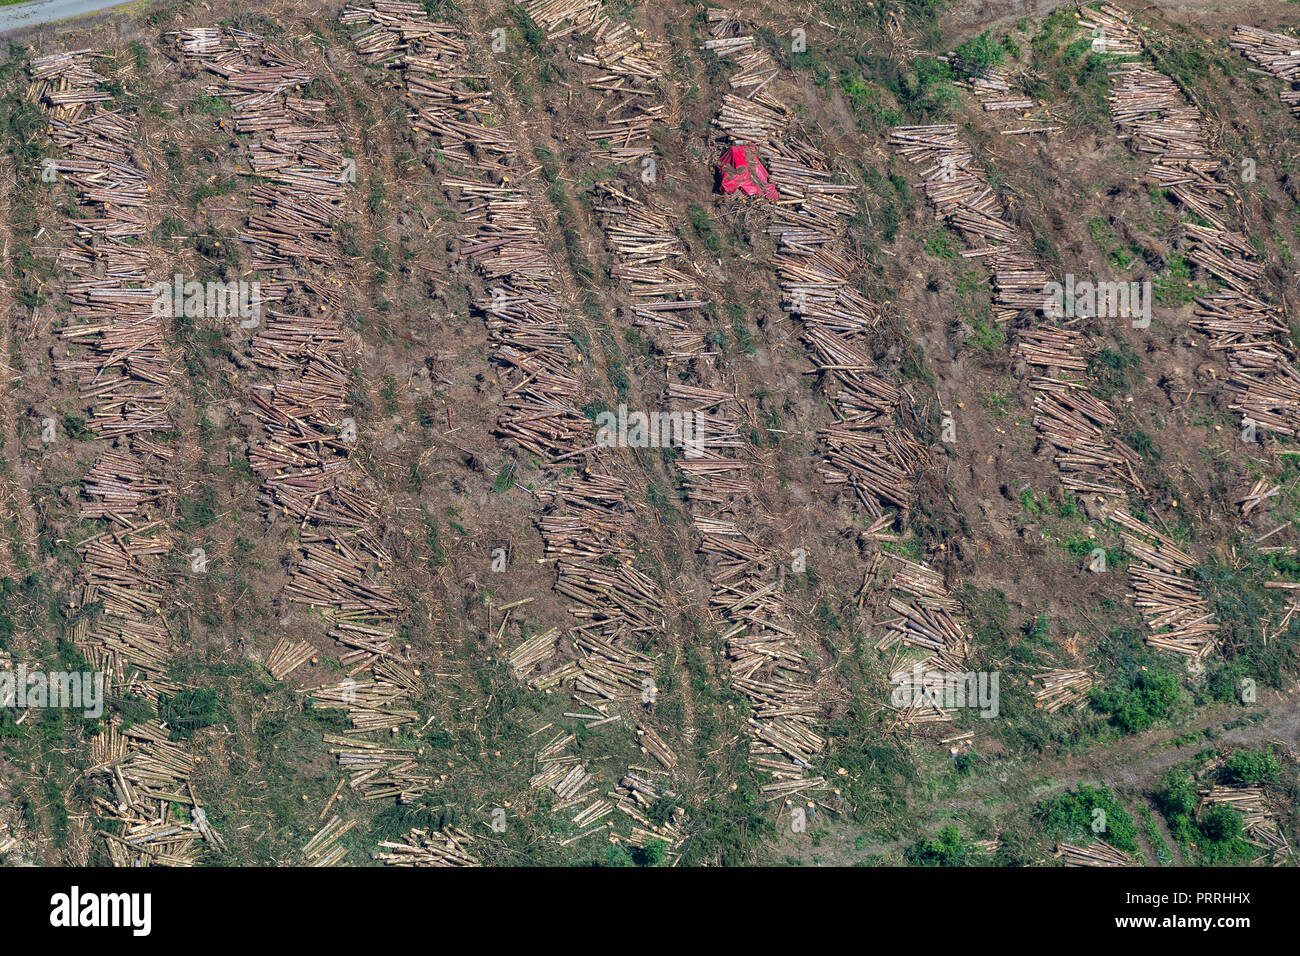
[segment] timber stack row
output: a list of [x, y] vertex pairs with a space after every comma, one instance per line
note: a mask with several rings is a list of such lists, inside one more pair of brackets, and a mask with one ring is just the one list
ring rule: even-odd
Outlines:
[[[102, 606], [100, 616], [79, 615], [72, 637], [92, 669], [104, 675], [106, 696], [142, 696], [156, 707], [182, 688], [168, 677], [173, 641], [164, 613], [171, 590], [160, 563], [175, 548], [163, 513], [173, 490], [164, 473], [174, 453], [160, 434], [176, 427], [169, 408], [173, 361], [166, 344], [167, 327], [149, 276], [148, 172], [140, 164], [139, 130], [132, 116], [114, 106], [106, 77], [96, 72], [95, 53], [79, 50], [34, 59], [31, 66], [35, 95], [47, 114], [50, 137], [58, 152], [50, 165], [71, 187], [84, 217], [65, 221], [58, 257], [72, 319], [59, 333], [67, 346], [55, 366], [58, 372], [76, 376], [88, 413], [86, 427], [96, 441], [96, 459], [82, 486], [81, 518], [102, 523], [103, 531], [78, 544], [82, 559], [75, 607]], [[124, 727], [116, 717], [91, 743], [93, 772], [106, 782], [112, 798], [94, 797], [96, 812], [117, 826], [100, 832], [115, 866], [193, 865], [207, 845], [221, 847], [222, 839], [210, 825], [190, 783], [194, 758], [170, 739], [170, 729], [154, 721]]]
[[[1229, 407], [1242, 416], [1243, 430], [1263, 430], [1293, 438], [1300, 434], [1300, 378], [1286, 320], [1280, 309], [1262, 300], [1264, 267], [1246, 235], [1230, 224], [1241, 212], [1229, 171], [1212, 153], [1207, 120], [1173, 80], [1138, 60], [1122, 60], [1111, 72], [1110, 109], [1116, 128], [1134, 152], [1150, 161], [1146, 176], [1151, 187], [1162, 188], [1195, 220], [1181, 224], [1188, 259], [1223, 284], [1220, 291], [1196, 297], [1193, 325], [1208, 337], [1210, 350], [1224, 353], [1229, 366], [1227, 386], [1233, 399]], [[1129, 12], [1109, 4], [1081, 18], [1083, 25], [1105, 32], [1108, 52], [1116, 52], [1111, 41], [1117, 41], [1125, 55], [1137, 56], [1146, 45]], [[1250, 58], [1274, 56], [1285, 38], [1239, 27], [1233, 43]], [[1166, 635], [1182, 652], [1202, 656], [1209, 650], [1209, 643], [1188, 642], [1185, 635]], [[1165, 563], [1178, 561], [1177, 554], [1167, 553]], [[1192, 621], [1202, 616], [1190, 609], [1186, 613]]]
[[[254, 270], [269, 274], [281, 309], [265, 308], [247, 349], [250, 359], [268, 372], [272, 382], [253, 386], [250, 400], [263, 432], [249, 447], [250, 465], [261, 481], [260, 503], [298, 525], [298, 543], [286, 592], [290, 600], [320, 610], [339, 649], [345, 677], [339, 686], [305, 690], [319, 707], [345, 709], [352, 723], [349, 732], [323, 735], [329, 751], [347, 775], [349, 787], [360, 799], [409, 801], [430, 788], [432, 779], [418, 769], [413, 748], [391, 742], [399, 727], [416, 719], [409, 703], [421, 681], [394, 657], [395, 622], [403, 610], [390, 577], [391, 558], [384, 547], [375, 485], [354, 456], [358, 436], [350, 405], [349, 344], [340, 316], [340, 282], [324, 277], [343, 266], [335, 228], [344, 213], [351, 171], [336, 126], [324, 121], [329, 103], [299, 95], [315, 74], [289, 51], [251, 32], [194, 27], [174, 35], [181, 59], [215, 75], [218, 81], [206, 91], [230, 103], [236, 132], [245, 134], [249, 174], [261, 180], [251, 191], [254, 207], [239, 238], [250, 247]], [[307, 659], [301, 648], [278, 646], [267, 666], [283, 679]], [[366, 738], [369, 734], [385, 734], [383, 743]]]
[[[703, 354], [705, 339], [698, 310], [705, 304], [691, 275], [672, 263], [685, 252], [667, 214], [636, 195], [638, 182], [648, 184], [658, 181], [651, 130], [663, 121], [665, 108], [661, 81], [666, 44], [649, 40], [643, 32], [600, 16], [592, 25], [576, 24], [572, 31], [558, 30], [577, 41], [568, 49], [584, 85], [597, 93], [596, 126], [583, 135], [591, 160], [632, 167], [632, 177], [594, 184], [591, 195], [613, 260], [611, 273], [632, 303], [626, 314], [632, 323], [647, 329], [663, 352], [684, 365]], [[655, 826], [644, 814], [648, 794], [675, 797], [663, 784], [650, 780], [653, 775], [672, 776], [678, 757], [645, 717], [636, 727], [638, 747], [662, 769], [630, 768], [617, 789], [582, 808], [572, 820], [582, 831], [574, 840], [601, 830], [598, 821], [618, 811], [630, 818], [628, 833], [608, 828], [609, 840], [643, 848], [652, 838], [666, 842], [672, 861], [683, 838], [674, 825]], [[620, 574], [635, 590], [624, 590], [628, 612], [636, 617], [632, 633], [663, 628], [661, 610], [650, 581], [625, 563]], [[653, 702], [654, 660], [624, 651], [618, 669], [609, 676], [640, 692], [642, 704], [650, 708]], [[694, 436], [683, 427], [683, 419], [659, 413], [655, 428], [660, 443], [693, 447]], [[598, 704], [582, 715], [594, 726], [612, 719]], [[571, 495], [576, 490], [561, 483], [556, 492]], [[538, 5], [524, 2], [536, 19]], [[554, 32], [558, 22], [543, 24]]]
[[[558, 628], [528, 639], [509, 656], [516, 675], [538, 690], [566, 684], [589, 724], [620, 721], [610, 705], [640, 701], [656, 663], [632, 648], [639, 634], [663, 630], [662, 597], [655, 582], [633, 566], [635, 513], [630, 486], [615, 455], [598, 445], [591, 421], [578, 409], [589, 393], [576, 373], [563, 286], [545, 242], [544, 224], [527, 189], [509, 183], [523, 167], [517, 144], [493, 122], [491, 93], [470, 88], [483, 76], [471, 73], [466, 46], [458, 28], [430, 22], [424, 9], [417, 4], [382, 2], [369, 7], [349, 6], [340, 17], [344, 24], [367, 24], [353, 35], [358, 50], [373, 63], [401, 73], [415, 131], [431, 135], [441, 151], [464, 165], [465, 175], [444, 181], [450, 197], [461, 205], [460, 221], [475, 230], [461, 237], [461, 250], [487, 282], [487, 292], [473, 303], [488, 327], [492, 360], [503, 369], [508, 385], [494, 434], [552, 465], [573, 469], [539, 493], [545, 511], [537, 520], [548, 562], [556, 567], [555, 591], [567, 600], [577, 624], [562, 633]], [[543, 747], [532, 786], [552, 789], [564, 799], [586, 796], [583, 786], [592, 778], [559, 748]], [[548, 30], [573, 13], [598, 9], [590, 4], [542, 4], [534, 13]], [[619, 51], [608, 49], [611, 65], [624, 62]], [[615, 45], [627, 39], [611, 29]], [[550, 12], [567, 11], [551, 22]]]
[[[1049, 278], [1038, 263], [1023, 229], [1014, 222], [953, 125], [895, 128], [889, 139], [900, 155], [922, 167], [922, 185], [937, 213], [972, 246], [961, 256], [988, 259], [993, 281], [995, 320], [1006, 323], [1027, 316], [1016, 346], [1026, 364], [1037, 371], [1028, 384], [1034, 392], [1035, 426], [1041, 438], [1058, 451], [1055, 460], [1063, 487], [1078, 495], [1094, 495], [1112, 508], [1130, 495], [1148, 493], [1138, 474], [1141, 456], [1113, 434], [1118, 422], [1113, 409], [1090, 392], [1085, 374], [1090, 347], [1081, 331], [1057, 315], [1047, 296]], [[1215, 629], [1211, 612], [1187, 573], [1190, 569], [1152, 529], [1139, 522], [1126, 528], [1126, 542], [1144, 541], [1128, 571], [1138, 607], [1143, 609], [1150, 632], [1147, 642], [1201, 658], [1213, 649]], [[1153, 579], [1162, 583], [1159, 598], [1150, 596]]]
[[[679, 461], [710, 578], [712, 607], [727, 622], [724, 634], [734, 689], [748, 700], [751, 766], [771, 781], [761, 786], [765, 799], [789, 804], [798, 796], [827, 786], [824, 778], [816, 773], [813, 762], [827, 742], [819, 732], [819, 707], [815, 674], [803, 650], [807, 638], [796, 631], [783, 591], [782, 559], [740, 523], [752, 489], [747, 473], [751, 467], [738, 453], [743, 448], [741, 415], [750, 413], [737, 396], [735, 384], [715, 373], [710, 381], [690, 382], [669, 378], [668, 393], [675, 406], [694, 418], [696, 446], [691, 456]], [[775, 62], [745, 30], [738, 12], [709, 9], [711, 28], [704, 48], [736, 66], [728, 80], [735, 93], [727, 93], [713, 124], [721, 135], [714, 148], [754, 143], [765, 156], [777, 150], [791, 111], [769, 88], [780, 72]]]
[[891, 686], [899, 697], [889, 705], [895, 714], [894, 728], [913, 728], [920, 724], [952, 723], [952, 708], [944, 706], [964, 690], [968, 680], [968, 658], [972, 640], [963, 608], [946, 586], [941, 574], [923, 563], [914, 562], [892, 553], [886, 553], [891, 593], [886, 606], [893, 616], [878, 623], [886, 629], [876, 649], [894, 652], [889, 669]]
[[847, 486], [871, 518], [881, 518], [889, 508], [907, 511], [914, 478], [925, 463], [926, 453], [897, 422], [905, 395], [876, 368], [866, 338], [879, 323], [878, 310], [857, 291], [862, 264], [846, 242], [847, 224], [855, 209], [852, 197], [856, 187], [835, 182], [825, 157], [809, 143], [797, 140], [792, 146], [773, 142], [763, 156], [782, 201], [767, 230], [777, 238], [778, 253], [773, 262], [782, 284], [783, 309], [799, 319], [802, 340], [820, 374], [829, 384], [836, 421], [820, 433], [828, 453], [819, 470], [827, 484]]
[[[856, 210], [853, 185], [839, 182], [825, 155], [811, 143], [793, 135], [790, 111], [782, 109], [776, 135], [758, 146], [780, 200], [767, 231], [777, 239], [777, 254], [773, 261], [782, 287], [784, 310], [798, 318], [803, 343], [818, 372], [829, 383], [836, 422], [819, 432], [828, 452], [819, 470], [827, 484], [847, 486], [873, 521], [868, 533], [877, 538], [910, 506], [916, 476], [929, 464], [926, 452], [899, 423], [906, 393], [889, 381], [873, 360], [868, 336], [880, 326], [879, 309], [859, 292], [863, 264], [848, 242], [848, 223]], [[944, 691], [963, 678], [970, 642], [960, 606], [931, 568], [890, 556], [896, 594], [889, 607], [902, 616], [891, 621], [879, 648], [895, 648], [890, 681], [909, 701], [897, 710], [896, 727], [913, 728], [922, 723], [951, 722], [951, 713], [935, 703], [951, 696]], [[880, 554], [864, 579], [863, 593], [871, 589], [885, 560]], [[920, 649], [921, 659], [899, 669], [900, 658], [909, 648]]]
[[[1134, 152], [1151, 161], [1146, 177], [1153, 187], [1163, 189], [1199, 222], [1182, 223], [1188, 259], [1221, 282], [1225, 289], [1196, 299], [1194, 325], [1209, 338], [1211, 350], [1224, 352], [1230, 367], [1228, 386], [1235, 399], [1230, 407], [1242, 415], [1243, 423], [1293, 438], [1300, 434], [1300, 375], [1293, 364], [1295, 356], [1280, 309], [1261, 300], [1264, 266], [1245, 235], [1228, 224], [1239, 206], [1227, 169], [1212, 155], [1205, 118], [1170, 78], [1139, 61], [1119, 62], [1113, 71], [1110, 104], [1113, 121]], [[1091, 12], [1084, 25], [1103, 24], [1108, 36], [1118, 37], [1139, 52], [1143, 43], [1128, 12], [1108, 6], [1101, 12]], [[1255, 48], [1243, 38], [1247, 54]]]

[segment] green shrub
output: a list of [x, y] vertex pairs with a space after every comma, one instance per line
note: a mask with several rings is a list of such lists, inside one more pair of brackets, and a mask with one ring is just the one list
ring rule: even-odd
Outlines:
[[1113, 724], [1126, 734], [1136, 733], [1148, 728], [1160, 720], [1169, 718], [1185, 698], [1177, 676], [1168, 672], [1156, 670], [1142, 670], [1118, 686], [1113, 684], [1093, 693], [1093, 706], [1109, 715]]
[[998, 66], [1002, 62], [1007, 51], [1006, 46], [993, 39], [990, 30], [984, 32], [960, 45], [955, 52], [961, 60], [975, 66], [989, 68]]
[[1281, 762], [1272, 752], [1261, 750], [1242, 750], [1233, 753], [1221, 769], [1224, 782], [1230, 785], [1243, 787], [1256, 786], [1274, 780], [1281, 770]]
[[1038, 812], [1043, 824], [1043, 832], [1051, 838], [1076, 843], [1087, 843], [1099, 838], [1124, 851], [1137, 853], [1136, 827], [1132, 818], [1108, 787], [1083, 785], [1075, 791], [1061, 794], [1040, 804]]
[[221, 716], [221, 708], [215, 693], [211, 688], [183, 689], [172, 697], [161, 697], [159, 707], [160, 719], [169, 726], [172, 740], [190, 739], [196, 732], [217, 722]]
[[935, 839], [919, 841], [905, 850], [905, 857], [910, 864], [917, 866], [960, 866], [966, 864], [974, 852], [974, 845], [963, 836], [958, 827], [948, 824], [940, 830]]

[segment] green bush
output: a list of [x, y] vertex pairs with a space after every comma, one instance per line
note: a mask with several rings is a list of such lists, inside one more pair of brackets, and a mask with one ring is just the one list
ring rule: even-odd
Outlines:
[[1222, 776], [1226, 784], [1243, 787], [1256, 786], [1274, 780], [1281, 770], [1281, 763], [1273, 753], [1261, 750], [1241, 750], [1232, 754], [1222, 768]]
[[1206, 810], [1201, 817], [1199, 828], [1201, 838], [1196, 846], [1203, 863], [1218, 865], [1249, 862], [1258, 852], [1243, 836], [1243, 826], [1241, 814], [1229, 805], [1219, 804]]
[[184, 689], [171, 698], [165, 696], [160, 699], [159, 712], [161, 720], [167, 724], [171, 733], [171, 739], [177, 741], [191, 738], [196, 732], [217, 722], [221, 716], [221, 708], [215, 693], [211, 688]]
[[1077, 843], [1103, 839], [1120, 850], [1137, 853], [1136, 827], [1132, 818], [1108, 787], [1083, 785], [1075, 791], [1061, 794], [1040, 804], [1038, 812], [1043, 824], [1043, 832], [1051, 838]]
[[990, 30], [984, 32], [960, 45], [955, 52], [961, 60], [974, 66], [990, 68], [998, 66], [1002, 62], [1007, 51], [1004, 45], [993, 39]]
[[1173, 837], [1178, 843], [1187, 844], [1196, 840], [1199, 832], [1194, 820], [1198, 801], [1197, 789], [1192, 774], [1185, 769], [1174, 768], [1168, 771], [1162, 776], [1156, 796], [1156, 804], [1166, 819]]
[[905, 857], [910, 864], [917, 866], [960, 866], [966, 864], [974, 852], [974, 845], [965, 838], [957, 826], [947, 825], [940, 830], [935, 839], [919, 841], [905, 850]]
[[1127, 686], [1113, 686], [1093, 692], [1093, 707], [1109, 715], [1113, 724], [1126, 734], [1136, 733], [1148, 728], [1160, 720], [1169, 718], [1185, 699], [1178, 677], [1172, 673], [1156, 670], [1142, 670], [1127, 682]]

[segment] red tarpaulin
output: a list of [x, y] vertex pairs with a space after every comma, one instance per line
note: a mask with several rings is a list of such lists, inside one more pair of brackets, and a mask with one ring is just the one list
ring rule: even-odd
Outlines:
[[767, 171], [758, 158], [757, 146], [751, 143], [744, 146], [733, 146], [728, 148], [719, 159], [716, 165], [722, 191], [729, 196], [738, 190], [746, 196], [765, 196], [770, 200], [776, 200], [778, 195], [776, 188], [769, 183]]

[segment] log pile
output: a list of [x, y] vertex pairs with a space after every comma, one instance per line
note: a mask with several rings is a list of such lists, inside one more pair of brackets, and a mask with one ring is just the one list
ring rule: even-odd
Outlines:
[[1293, 852], [1280, 823], [1279, 818], [1269, 805], [1267, 794], [1259, 787], [1212, 786], [1208, 789], [1200, 791], [1201, 801], [1198, 812], [1202, 813], [1213, 806], [1226, 806], [1240, 813], [1244, 832], [1247, 839], [1267, 852], [1274, 865], [1280, 865], [1289, 859]]
[[[383, 546], [379, 504], [374, 483], [355, 457], [355, 423], [350, 414], [351, 378], [337, 286], [324, 278], [326, 270], [343, 264], [335, 228], [347, 200], [348, 167], [338, 129], [324, 119], [329, 104], [299, 95], [315, 74], [289, 52], [256, 34], [235, 30], [186, 29], [174, 34], [177, 52], [217, 78], [208, 92], [231, 103], [237, 132], [246, 133], [246, 159], [259, 184], [250, 191], [255, 206], [239, 238], [250, 246], [254, 268], [273, 275], [280, 299], [293, 306], [267, 310], [248, 347], [250, 360], [275, 376], [269, 384], [255, 385], [249, 399], [264, 432], [249, 448], [249, 462], [261, 481], [259, 502], [298, 525], [298, 545], [286, 594], [290, 600], [321, 610], [350, 682], [364, 671], [371, 679], [355, 685], [369, 691], [332, 696], [329, 687], [311, 692], [319, 704], [348, 709], [354, 733], [387, 732], [415, 717], [394, 703], [420, 689], [418, 680], [392, 658], [396, 620], [402, 609], [389, 574], [391, 558]], [[430, 786], [407, 751], [324, 736], [361, 799], [412, 799]], [[280, 644], [268, 664], [280, 680], [302, 664], [305, 650]]]
[[1095, 673], [1089, 668], [1058, 668], [1034, 674], [1030, 683], [1036, 707], [1052, 714], [1069, 706], [1080, 707], [1086, 703], [1090, 691], [1095, 681]]
[[940, 61], [947, 63], [952, 71], [961, 78], [956, 84], [972, 89], [985, 112], [997, 112], [1007, 110], [1028, 110], [1036, 106], [1033, 99], [1023, 95], [1018, 95], [1012, 90], [1004, 70], [967, 61], [953, 52], [936, 58]]
[[[580, 709], [573, 714], [593, 726], [622, 719], [611, 705], [639, 701], [657, 669], [655, 661], [633, 648], [643, 634], [663, 632], [663, 599], [654, 581], [632, 564], [637, 514], [617, 454], [596, 444], [592, 423], [578, 410], [588, 399], [568, 330], [564, 287], [547, 246], [544, 221], [528, 188], [508, 184], [522, 178], [513, 171], [524, 160], [511, 136], [491, 120], [491, 92], [478, 92], [459, 29], [430, 22], [423, 8], [377, 3], [373, 7], [348, 6], [342, 22], [367, 25], [354, 34], [358, 49], [374, 62], [401, 72], [415, 132], [431, 136], [443, 153], [461, 162], [465, 172], [443, 183], [471, 231], [461, 237], [461, 251], [487, 282], [487, 292], [473, 301], [487, 326], [492, 358], [506, 377], [505, 396], [494, 434], [528, 452], [573, 469], [537, 494], [544, 507], [536, 522], [544, 544], [543, 562], [555, 565], [555, 589], [577, 622], [565, 632], [553, 629], [527, 639], [508, 656], [514, 675], [540, 690], [567, 684]], [[650, 155], [649, 129], [664, 111], [648, 94], [666, 48], [600, 15], [601, 4], [570, 0], [524, 2], [529, 14], [553, 38], [580, 34], [593, 42], [589, 50], [574, 56], [592, 71], [587, 83], [611, 98], [601, 128], [586, 136], [606, 158], [623, 165]], [[555, 790], [565, 810], [590, 778], [557, 751], [545, 760], [531, 786]]]
[[598, 811], [591, 811], [592, 801], [598, 794], [594, 777], [588, 773], [578, 757], [564, 753], [576, 740], [576, 735], [560, 731], [537, 752], [536, 760], [540, 768], [529, 780], [529, 788], [534, 789], [549, 789], [555, 796], [555, 802], [552, 806], [553, 812], [562, 813], [585, 805], [588, 809], [578, 813], [574, 822], [589, 823], [599, 818]]
[[323, 825], [303, 847], [302, 852], [309, 866], [320, 867], [347, 866], [346, 849], [341, 843], [342, 838], [356, 826], [355, 819], [345, 820], [336, 813], [327, 823]]
[[1096, 51], [1120, 57], [1132, 56], [1141, 52], [1141, 40], [1133, 26], [1131, 14], [1105, 1], [1097, 6], [1081, 6], [1077, 12], [1077, 18], [1081, 26], [1090, 30], [1094, 39]]
[[380, 843], [381, 851], [374, 854], [374, 858], [388, 865], [402, 867], [476, 867], [481, 865], [480, 860], [470, 850], [474, 841], [471, 835], [455, 826], [449, 826], [439, 832], [414, 828], [406, 835], [403, 842], [385, 841]]
[[1288, 85], [1279, 93], [1280, 97], [1290, 108], [1293, 114], [1300, 116], [1300, 94], [1294, 88], [1294, 84], [1300, 80], [1300, 41], [1293, 37], [1266, 31], [1246, 25], [1237, 25], [1229, 44], [1260, 67], [1250, 72], [1275, 77], [1284, 81]]
[[1110, 516], [1121, 528], [1120, 534], [1126, 548], [1135, 560], [1129, 565], [1130, 583], [1136, 595], [1135, 604], [1143, 615], [1151, 632], [1146, 639], [1150, 646], [1173, 651], [1198, 659], [1204, 658], [1215, 646], [1216, 625], [1213, 613], [1188, 574], [1195, 568], [1195, 561], [1170, 538], [1129, 514], [1125, 509], [1116, 508]]
[[623, 843], [642, 850], [655, 841], [663, 842], [667, 848], [664, 865], [675, 866], [681, 855], [677, 852], [685, 839], [685, 834], [681, 828], [686, 812], [679, 806], [674, 807], [668, 820], [661, 824], [654, 823], [646, 814], [653, 804], [665, 799], [675, 799], [677, 795], [655, 780], [644, 770], [629, 769], [612, 792], [608, 793], [610, 809], [618, 811], [630, 819], [631, 825], [627, 834], [611, 832], [610, 841], [616, 844]]
[[1058, 844], [1053, 857], [1061, 860], [1063, 866], [1080, 867], [1121, 867], [1135, 865], [1135, 861], [1126, 853], [1099, 839], [1085, 846], [1077, 846], [1066, 843]]
[[857, 187], [836, 183], [823, 154], [803, 141], [791, 146], [772, 144], [764, 157], [780, 195], [789, 202], [778, 210], [768, 231], [777, 237], [778, 254], [773, 261], [783, 288], [783, 309], [799, 319], [802, 341], [831, 393], [837, 421], [820, 432], [828, 453], [819, 470], [827, 484], [847, 486], [871, 518], [883, 517], [886, 508], [908, 509], [913, 479], [926, 462], [925, 451], [903, 431], [896, 420], [904, 394], [881, 376], [864, 339], [880, 323], [876, 308], [857, 291], [861, 263], [846, 242], [847, 225], [856, 208], [851, 198]]
[[287, 639], [281, 639], [267, 658], [266, 665], [273, 678], [278, 681], [282, 681], [290, 673], [295, 670], [310, 659], [313, 653], [312, 645], [305, 641], [293, 642]]
[[693, 276], [686, 270], [685, 249], [667, 213], [635, 197], [613, 183], [600, 183], [596, 188], [595, 211], [600, 215], [603, 228], [613, 256], [612, 277], [622, 284], [633, 301], [632, 314], [634, 324], [649, 330], [663, 353], [672, 361], [687, 361], [697, 356], [711, 358], [716, 354], [705, 352], [706, 335], [700, 310], [706, 303]]
[[[1024, 310], [1043, 310], [1049, 277], [1038, 264], [1029, 241], [1009, 215], [953, 124], [918, 127], [899, 127], [891, 132], [890, 141], [898, 153], [922, 168], [922, 186], [939, 216], [972, 246], [962, 256], [983, 258], [992, 272], [994, 317], [999, 323], [1017, 319]], [[1088, 349], [1083, 333], [1063, 323], [1042, 321], [1034, 324], [1021, 335], [1016, 347], [1026, 363], [1044, 372], [1029, 381], [1034, 392], [1035, 426], [1042, 439], [1058, 450], [1056, 461], [1063, 485], [1074, 492], [1121, 497], [1128, 489], [1143, 490], [1134, 470], [1139, 456], [1108, 432], [1115, 423], [1114, 412], [1089, 394], [1082, 372], [1086, 369]]]
[[728, 144], [756, 144], [762, 147], [774, 142], [792, 114], [790, 109], [767, 88], [779, 73], [779, 67], [766, 50], [761, 49], [755, 37], [746, 33], [739, 12], [711, 8], [707, 11], [710, 39], [705, 41], [704, 48], [723, 58], [733, 61], [738, 68], [729, 78], [730, 87], [740, 92], [725, 95], [721, 109], [713, 121], [714, 127], [721, 131]]
[[900, 706], [891, 702], [888, 707], [896, 715], [891, 729], [911, 729], [921, 724], [951, 722], [953, 713], [942, 706], [943, 701], [955, 699], [953, 693], [966, 683], [967, 661], [971, 644], [971, 636], [961, 605], [945, 585], [942, 575], [927, 565], [909, 560], [893, 553], [885, 553], [882, 571], [890, 576], [890, 593], [885, 605], [892, 616], [878, 622], [885, 632], [876, 645], [878, 650], [894, 652], [890, 669], [891, 688], [899, 689], [907, 703]]
[[525, 9], [530, 17], [547, 32], [547, 38], [552, 40], [562, 38], [578, 32], [602, 32], [610, 27], [611, 21], [600, 13], [605, 0], [513, 0]]
[[[170, 607], [170, 587], [160, 560], [173, 549], [170, 530], [162, 515], [174, 491], [163, 476], [172, 452], [159, 435], [174, 428], [168, 397], [173, 364], [148, 274], [147, 176], [137, 159], [140, 149], [135, 119], [113, 105], [107, 78], [94, 71], [96, 53], [80, 50], [37, 58], [30, 64], [36, 99], [44, 108], [56, 153], [52, 165], [73, 193], [80, 215], [65, 222], [57, 259], [73, 320], [59, 332], [67, 347], [54, 365], [57, 371], [77, 378], [96, 458], [82, 485], [81, 518], [99, 523], [104, 529], [77, 544], [82, 560], [72, 604], [78, 609], [100, 604], [101, 613], [77, 615], [71, 636], [92, 669], [103, 674], [106, 696], [139, 695], [156, 706], [182, 689], [168, 677], [174, 645], [164, 609]], [[205, 846], [220, 847], [223, 840], [209, 824], [190, 784], [191, 756], [170, 741], [170, 730], [156, 723], [137, 724], [123, 731], [116, 717], [91, 743], [92, 765], [114, 793], [113, 802], [97, 798], [104, 817], [121, 824], [118, 833], [102, 832], [114, 865], [191, 865]]]
[[[1042, 440], [1054, 447], [1061, 484], [1071, 492], [1122, 500], [1130, 494], [1147, 494], [1137, 472], [1141, 456], [1112, 434], [1117, 422], [1114, 410], [1091, 394], [1084, 376], [1089, 345], [1080, 331], [1060, 321], [1038, 320], [1021, 334], [1016, 346], [1026, 364], [1042, 371], [1029, 381], [1034, 392], [1035, 426]], [[898, 128], [891, 133], [891, 142], [900, 154], [923, 168], [922, 183], [937, 213], [973, 247], [962, 255], [987, 258], [993, 273], [995, 315], [999, 321], [1014, 319], [1024, 310], [1045, 311], [1048, 276], [1036, 263], [1028, 238], [1009, 218], [1005, 208], [974, 163], [969, 147], [961, 141], [955, 125]], [[1148, 639], [1150, 644], [1201, 657], [1214, 647], [1215, 619], [1187, 574], [1195, 564], [1166, 538], [1150, 538], [1157, 532], [1132, 518], [1126, 539], [1138, 560], [1130, 566], [1130, 582], [1152, 632]], [[1185, 144], [1178, 125], [1162, 132], [1152, 127], [1150, 134]], [[1162, 175], [1162, 181], [1173, 190], [1185, 185]], [[1120, 71], [1127, 76], [1135, 65], [1125, 64]], [[1130, 106], [1126, 115], [1146, 107]]]

